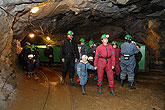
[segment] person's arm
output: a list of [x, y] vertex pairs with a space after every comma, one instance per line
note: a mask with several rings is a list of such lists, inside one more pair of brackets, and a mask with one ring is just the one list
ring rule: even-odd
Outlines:
[[96, 50], [95, 56], [94, 65], [96, 67], [98, 67], [98, 60], [100, 56], [100, 51], [99, 46]]
[[59, 52], [60, 56], [59, 54], [61, 60], [63, 57], [64, 59], [64, 42], [60, 47], [60, 54]]
[[96, 68], [89, 63], [88, 64], [88, 69], [95, 70]]
[[111, 52], [110, 50], [111, 54], [111, 58], [112, 64], [112, 70], [115, 66], [115, 51], [113, 47], [111, 47]]
[[81, 76], [81, 66], [80, 62], [77, 66], [77, 74], [80, 78]]
[[74, 47], [75, 51], [75, 58], [78, 59], [79, 59], [79, 53], [77, 43], [75, 41], [75, 49]]

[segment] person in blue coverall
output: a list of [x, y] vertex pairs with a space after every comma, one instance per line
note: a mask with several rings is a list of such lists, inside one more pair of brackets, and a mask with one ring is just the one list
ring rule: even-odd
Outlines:
[[121, 73], [120, 80], [121, 78], [120, 86], [123, 87], [125, 78], [126, 78], [126, 75], [128, 75], [128, 80], [129, 84], [128, 86], [130, 90], [134, 90], [137, 88], [133, 87], [134, 81], [134, 75], [135, 77], [134, 69], [136, 65], [135, 54], [139, 52], [139, 51], [134, 43], [131, 42], [132, 36], [128, 34], [125, 36], [125, 40], [126, 40], [121, 46], [121, 55], [120, 66], [122, 71]]
[[89, 63], [88, 64], [87, 58], [88, 60], [88, 56], [87, 55], [83, 55], [82, 57], [82, 61], [81, 59], [80, 62], [77, 66], [77, 73], [79, 78], [80, 84], [82, 88], [82, 94], [85, 95], [85, 89], [84, 88], [87, 82], [88, 75], [87, 70], [88, 69], [92, 69], [93, 70], [97, 68], [93, 66]]

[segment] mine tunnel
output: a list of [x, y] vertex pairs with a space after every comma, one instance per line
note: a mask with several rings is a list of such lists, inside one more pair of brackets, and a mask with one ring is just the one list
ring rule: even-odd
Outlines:
[[[165, 0], [39, 0], [35, 1], [31, 0], [0, 0], [0, 86], [0, 110], [165, 110], [165, 25]], [[124, 54], [124, 42], [132, 46], [129, 48], [134, 48], [134, 53], [129, 55]], [[135, 53], [141, 52], [141, 60], [136, 64]], [[129, 61], [132, 59], [133, 63], [127, 65], [123, 65], [125, 60]], [[96, 47], [92, 54], [89, 53], [91, 45]], [[117, 58], [115, 46], [121, 51]], [[84, 45], [86, 54], [82, 55], [82, 50]], [[135, 75], [135, 68], [138, 64], [139, 66]], [[120, 70], [117, 74], [116, 67]], [[104, 57], [100, 55], [107, 53]], [[51, 52], [44, 52], [51, 49]], [[141, 49], [135, 47], [139, 45]], [[86, 70], [87, 68], [92, 70], [93, 71]], [[133, 50], [128, 50], [128, 53]], [[129, 65], [131, 66], [124, 70]]]

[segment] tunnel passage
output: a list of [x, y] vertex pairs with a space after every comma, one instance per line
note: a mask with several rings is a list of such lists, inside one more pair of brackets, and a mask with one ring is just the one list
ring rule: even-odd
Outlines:
[[[6, 100], [8, 99], [13, 89], [17, 85], [15, 79], [17, 64], [17, 56], [21, 51], [21, 46], [23, 46], [24, 42], [28, 41], [34, 44], [45, 44], [47, 43], [55, 45], [60, 45], [65, 38], [67, 30], [73, 30], [75, 34], [75, 39], [78, 43], [80, 38], [83, 37], [86, 41], [93, 40], [96, 42], [100, 42], [100, 36], [105, 33], [110, 35], [110, 41], [114, 40], [119, 41], [123, 41], [123, 36], [128, 33], [132, 35], [134, 40], [135, 41], [146, 45], [148, 54], [147, 58], [149, 58], [146, 62], [146, 66], [153, 68], [160, 69], [164, 68], [163, 65], [164, 59], [163, 55], [165, 46], [164, 36], [165, 36], [164, 7], [165, 5], [163, 0], [156, 1], [154, 0], [149, 1], [149, 0], [96, 0], [92, 1], [88, 0], [53, 0], [49, 1], [43, 0], [34, 1], [28, 0], [24, 0], [24, 2], [21, 0], [14, 1], [2, 0], [1, 2], [0, 19], [1, 19], [0, 26], [1, 35], [0, 38], [0, 66], [1, 80], [2, 88], [9, 91], [2, 97]], [[35, 6], [39, 6], [39, 11], [34, 14], [30, 12], [30, 9]], [[33, 40], [28, 37], [29, 33], [34, 33], [36, 37]], [[47, 41], [46, 36], [51, 37], [51, 41]], [[6, 84], [10, 84], [7, 87]], [[22, 45], [20, 43], [22, 40]]]

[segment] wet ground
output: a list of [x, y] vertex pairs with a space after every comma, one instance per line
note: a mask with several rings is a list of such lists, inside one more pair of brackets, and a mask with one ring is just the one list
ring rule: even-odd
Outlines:
[[[124, 87], [120, 87], [118, 81], [115, 81], [115, 91], [117, 96], [112, 96], [109, 91], [107, 84], [107, 80], [105, 75], [104, 80], [104, 84], [102, 88], [103, 92], [102, 94], [98, 94], [98, 89], [96, 85], [97, 82], [91, 78], [88, 79], [88, 83], [85, 87], [86, 95], [82, 95], [80, 86], [70, 86], [69, 84], [61, 85], [61, 70], [60, 66], [56, 66], [50, 68], [46, 67], [42, 67], [42, 70], [39, 72], [35, 71], [35, 73], [39, 75], [39, 79], [28, 79], [22, 74], [23, 78], [21, 82], [18, 87], [19, 91], [15, 101], [12, 101], [9, 106], [11, 110], [165, 110], [165, 72], [161, 71], [150, 70], [149, 72], [145, 72], [139, 73], [139, 76], [136, 87], [137, 89], [134, 91], [129, 91], [126, 83]], [[42, 74], [45, 73], [47, 77], [50, 82], [50, 86]], [[66, 80], [69, 82], [69, 79]], [[76, 78], [75, 81], [76, 83]]]

